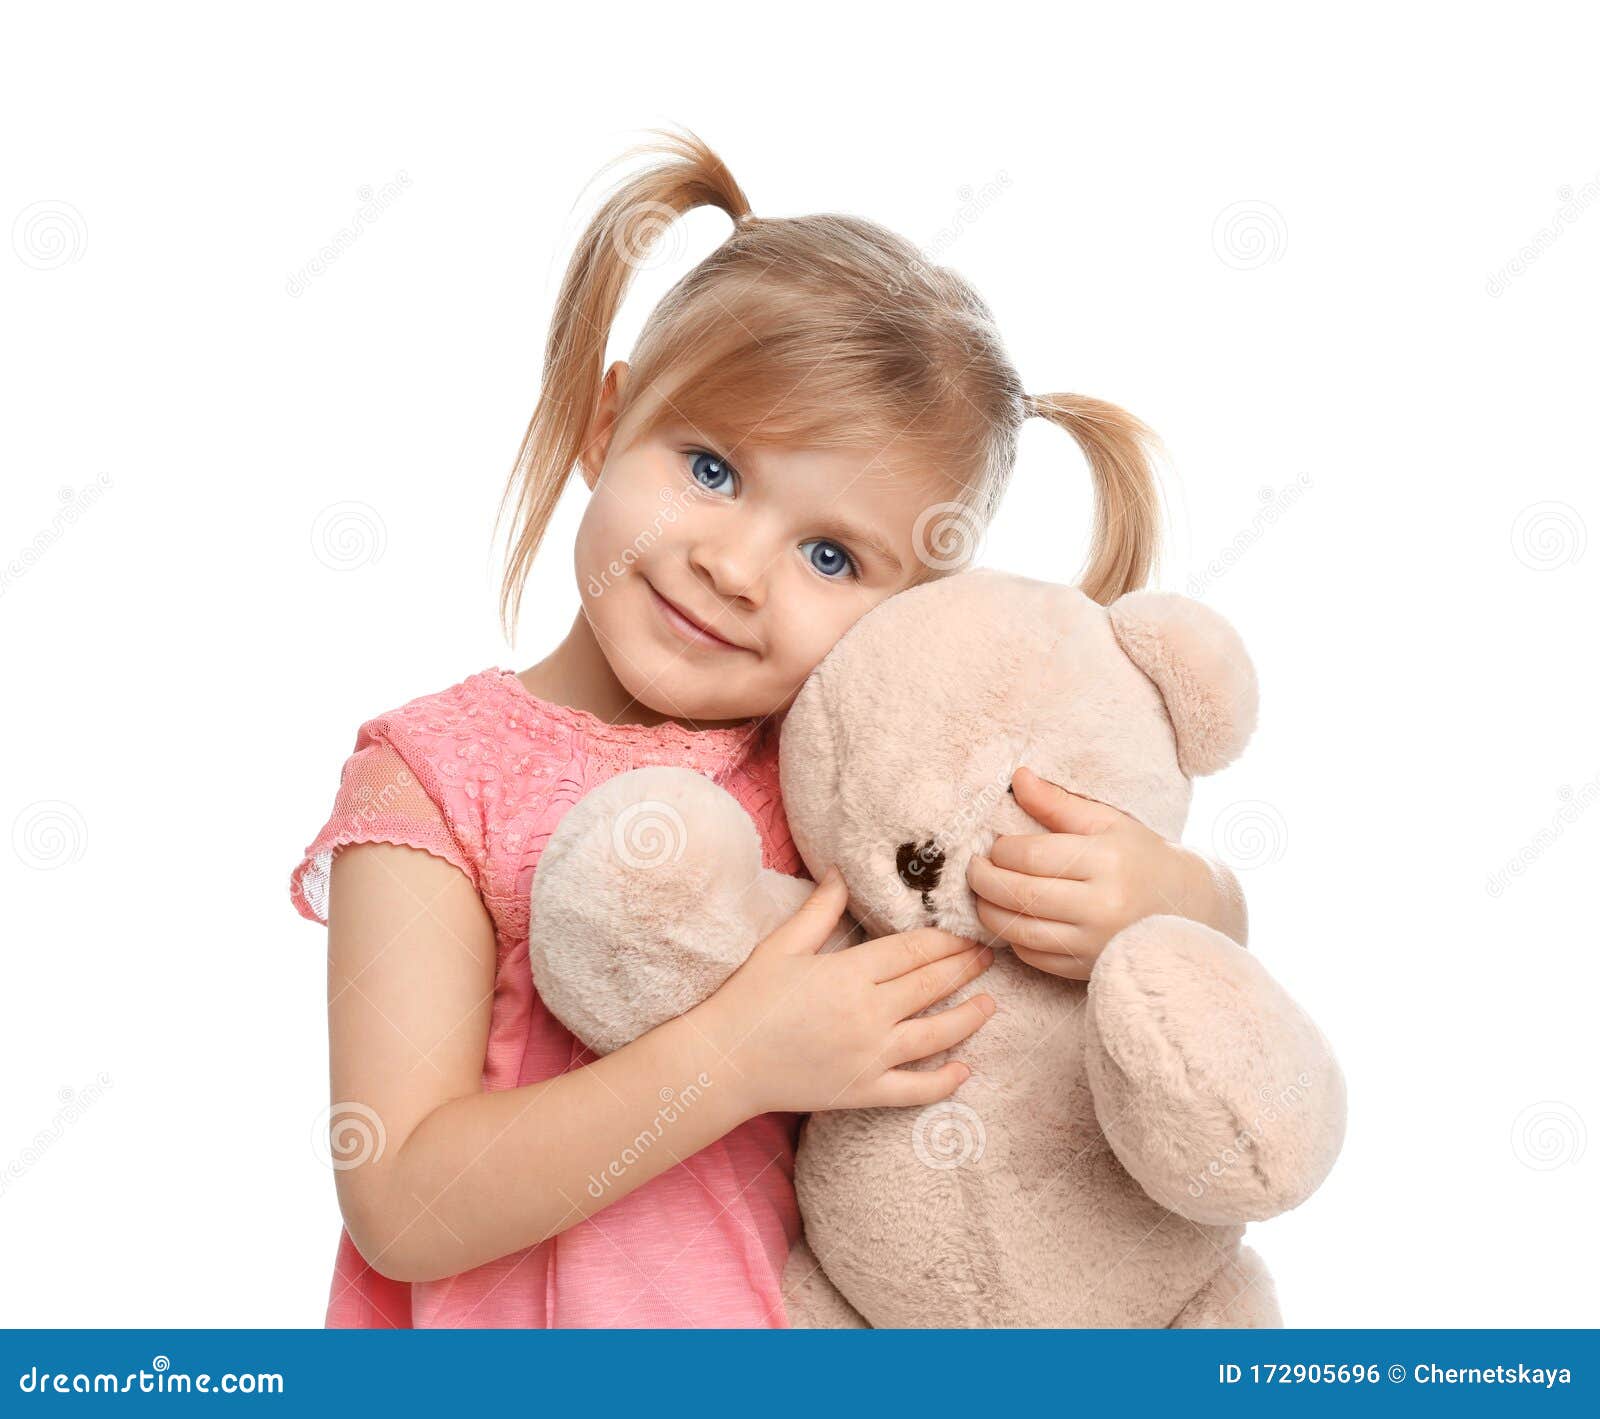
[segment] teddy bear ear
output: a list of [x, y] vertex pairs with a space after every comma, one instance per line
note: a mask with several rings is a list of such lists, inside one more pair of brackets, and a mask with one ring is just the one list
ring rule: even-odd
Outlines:
[[1254, 669], [1237, 632], [1224, 618], [1199, 602], [1177, 594], [1137, 590], [1123, 595], [1108, 606], [1113, 632], [1126, 654], [1158, 687], [1175, 730], [1180, 768], [1189, 778], [1214, 773], [1230, 764], [1242, 751], [1256, 725], [1259, 692]]

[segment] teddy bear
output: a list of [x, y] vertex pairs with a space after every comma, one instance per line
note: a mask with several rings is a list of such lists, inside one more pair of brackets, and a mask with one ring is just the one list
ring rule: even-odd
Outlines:
[[[1077, 588], [976, 568], [921, 584], [878, 604], [851, 627], [803, 684], [781, 726], [779, 774], [790, 833], [813, 878], [836, 863], [849, 889], [849, 912], [827, 950], [929, 925], [996, 945], [994, 964], [930, 1011], [987, 991], [999, 1008], [979, 1032], [921, 1067], [957, 1054], [973, 1071], [952, 1097], [929, 1107], [844, 1109], [809, 1114], [795, 1156], [795, 1188], [804, 1229], [782, 1278], [791, 1327], [1271, 1327], [1283, 1324], [1269, 1271], [1242, 1239], [1246, 1226], [1302, 1204], [1330, 1171], [1345, 1136], [1345, 1084], [1327, 1039], [1248, 948], [1180, 915], [1149, 916], [1118, 933], [1094, 963], [1087, 983], [1046, 973], [1016, 956], [978, 920], [966, 865], [1001, 835], [1042, 831], [1007, 790], [1017, 766], [1127, 814], [1173, 842], [1182, 836], [1194, 777], [1219, 771], [1240, 754], [1257, 720], [1256, 676], [1236, 631], [1208, 606], [1176, 594], [1136, 590], [1102, 606]], [[813, 883], [764, 868], [757, 830], [738, 802], [708, 778], [687, 769], [659, 765], [616, 775], [570, 808], [545, 848], [532, 887], [530, 966], [543, 1001], [590, 1048], [607, 1053], [704, 999], [808, 896]]]

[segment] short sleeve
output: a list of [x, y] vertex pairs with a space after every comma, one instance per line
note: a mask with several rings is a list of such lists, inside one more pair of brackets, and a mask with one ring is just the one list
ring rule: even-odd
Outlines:
[[385, 843], [422, 849], [456, 866], [479, 888], [479, 869], [450, 822], [448, 813], [428, 790], [434, 779], [415, 755], [407, 757], [391, 738], [371, 733], [365, 726], [355, 749], [344, 764], [332, 812], [291, 873], [290, 892], [293, 905], [306, 919], [325, 925], [332, 860], [340, 848], [357, 843]]

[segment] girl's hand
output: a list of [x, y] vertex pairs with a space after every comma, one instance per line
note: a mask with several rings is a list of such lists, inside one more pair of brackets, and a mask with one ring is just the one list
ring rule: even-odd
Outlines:
[[972, 857], [966, 879], [976, 895], [978, 919], [1028, 963], [1054, 975], [1086, 981], [1101, 951], [1122, 928], [1153, 914], [1176, 914], [1210, 925], [1243, 944], [1245, 927], [1242, 893], [1229, 871], [1166, 839], [1117, 809], [1068, 791], [1021, 767], [1013, 778], [1013, 795], [1026, 812], [1050, 832], [997, 837], [988, 856]]
[[703, 1029], [727, 1064], [722, 1076], [743, 1092], [747, 1113], [929, 1104], [949, 1096], [972, 1072], [954, 1059], [931, 1071], [902, 1067], [967, 1039], [993, 1015], [996, 1003], [986, 993], [923, 1018], [911, 1018], [982, 973], [993, 959], [993, 949], [931, 927], [885, 937], [844, 950], [819, 955], [845, 909], [849, 894], [837, 869], [831, 867], [796, 914], [760, 943], [722, 987], [687, 1016]]

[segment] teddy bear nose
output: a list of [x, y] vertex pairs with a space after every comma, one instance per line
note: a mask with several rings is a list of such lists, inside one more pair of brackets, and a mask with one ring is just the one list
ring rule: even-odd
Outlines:
[[920, 845], [913, 842], [901, 843], [897, 849], [897, 871], [902, 881], [909, 887], [920, 892], [927, 893], [937, 887], [944, 862], [944, 853], [930, 840]]

